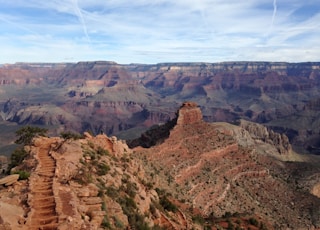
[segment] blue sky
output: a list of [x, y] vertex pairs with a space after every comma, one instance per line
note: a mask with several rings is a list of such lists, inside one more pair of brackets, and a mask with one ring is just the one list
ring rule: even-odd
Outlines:
[[252, 61], [286, 61], [291, 62], [314, 61], [320, 61], [320, 4], [319, 0], [188, 0], [136, 0], [132, 1], [122, 0], [0, 0], [0, 63], [31, 62], [70, 62], [100, 60], [115, 61], [122, 64], [131, 63], [190, 62]]

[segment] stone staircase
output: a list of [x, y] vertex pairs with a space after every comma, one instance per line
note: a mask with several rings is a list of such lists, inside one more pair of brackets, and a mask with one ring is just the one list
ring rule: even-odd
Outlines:
[[52, 156], [49, 154], [50, 150], [51, 142], [49, 142], [42, 145], [38, 153], [38, 158], [39, 162], [34, 175], [30, 179], [29, 190], [30, 188], [31, 193], [29, 197], [29, 204], [31, 208], [30, 215], [27, 222], [29, 229], [37, 229], [50, 230], [57, 229], [59, 220], [58, 216], [56, 212], [56, 203], [54, 194], [53, 190], [53, 186], [54, 180], [56, 163]]

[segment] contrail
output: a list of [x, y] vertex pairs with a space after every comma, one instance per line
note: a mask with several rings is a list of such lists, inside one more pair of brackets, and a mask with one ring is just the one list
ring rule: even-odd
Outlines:
[[84, 20], [83, 15], [80, 8], [78, 4], [78, 0], [73, 0], [74, 5], [74, 9], [77, 16], [79, 20], [82, 25], [84, 34], [85, 34], [87, 40], [90, 44], [90, 38], [88, 34], [86, 25]]
[[16, 23], [12, 21], [7, 19], [4, 16], [3, 18], [1, 14], [0, 17], [0, 21], [3, 21], [13, 26], [21, 29], [25, 31], [31, 33], [29, 34], [40, 35], [34, 31], [30, 29], [25, 26], [24, 26], [20, 23]]
[[276, 15], [277, 11], [277, 4], [276, 0], [274, 0], [273, 3], [273, 13], [272, 17], [271, 28], [273, 27]]

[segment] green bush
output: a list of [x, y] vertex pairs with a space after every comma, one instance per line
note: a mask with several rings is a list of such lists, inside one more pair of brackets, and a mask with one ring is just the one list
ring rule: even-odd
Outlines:
[[15, 132], [18, 138], [15, 142], [16, 144], [20, 144], [29, 145], [31, 144], [33, 138], [37, 136], [45, 136], [48, 130], [48, 129], [36, 127], [28, 126], [26, 126], [21, 128]]
[[109, 221], [107, 216], [105, 215], [102, 221], [101, 226], [103, 229], [111, 229], [111, 225]]
[[227, 224], [228, 222], [227, 230], [234, 230], [234, 226], [232, 222], [228, 219]]
[[130, 196], [128, 197], [134, 198], [136, 195], [136, 191], [137, 193], [138, 188], [136, 184], [129, 181], [128, 181], [126, 185], [125, 192]]
[[257, 227], [259, 226], [259, 222], [254, 218], [250, 218], [249, 221], [250, 224]]
[[201, 225], [203, 225], [205, 223], [205, 219], [199, 214], [197, 215], [192, 217], [192, 221]]
[[99, 163], [97, 166], [97, 174], [100, 176], [105, 175], [110, 169], [110, 168], [107, 164], [103, 163]]
[[118, 197], [119, 197], [119, 192], [116, 188], [111, 186], [112, 187], [107, 187], [106, 192], [107, 196], [108, 196], [114, 199]]
[[81, 136], [80, 134], [69, 131], [65, 131], [67, 132], [62, 132], [60, 133], [60, 137], [62, 137], [62, 138], [67, 140], [70, 139], [77, 140], [82, 138], [82, 134]]
[[229, 218], [233, 216], [231, 212], [228, 211], [224, 213], [226, 214], [223, 215], [223, 218]]
[[163, 197], [160, 197], [160, 204], [165, 210], [175, 212], [179, 209], [165, 196], [161, 196]]
[[26, 171], [16, 171], [12, 173], [15, 174], [19, 174], [19, 180], [25, 180], [29, 178], [31, 173]]
[[97, 150], [97, 154], [100, 155], [105, 156], [109, 155], [109, 151], [105, 149], [103, 149], [103, 148], [99, 146]]

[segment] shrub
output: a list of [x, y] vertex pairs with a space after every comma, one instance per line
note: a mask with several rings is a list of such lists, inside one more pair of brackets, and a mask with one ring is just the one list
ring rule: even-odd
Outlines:
[[197, 215], [192, 217], [192, 221], [201, 225], [203, 225], [205, 222], [204, 218], [200, 215]]
[[107, 164], [103, 163], [99, 163], [97, 166], [97, 174], [100, 176], [105, 175], [110, 169], [110, 168]]
[[120, 220], [116, 217], [114, 215], [113, 220], [114, 218], [114, 224], [117, 229], [123, 229], [124, 228], [124, 224], [120, 221], [122, 220]]
[[101, 208], [102, 211], [106, 211], [107, 209], [106, 203], [104, 202], [103, 201]]
[[28, 126], [26, 126], [21, 128], [15, 132], [18, 139], [14, 142], [17, 144], [31, 145], [32, 139], [36, 136], [45, 136], [46, 132], [47, 134], [48, 129], [36, 127]]
[[228, 211], [224, 213], [226, 214], [223, 215], [223, 218], [228, 218], [232, 217], [232, 213]]
[[29, 178], [30, 176], [30, 172], [24, 171], [16, 171], [12, 173], [15, 174], [19, 174], [19, 180], [25, 180]]
[[94, 143], [90, 141], [88, 141], [88, 143], [89, 147], [93, 149], [94, 147]]
[[229, 220], [228, 220], [227, 224], [228, 222], [227, 230], [234, 230], [234, 226], [232, 222]]
[[109, 155], [109, 151], [105, 149], [103, 149], [103, 148], [99, 146], [97, 150], [97, 154], [100, 155], [105, 156]]
[[249, 221], [250, 224], [257, 227], [259, 226], [259, 222], [254, 218], [250, 218]]
[[134, 198], [138, 189], [136, 184], [129, 181], [128, 181], [126, 185], [126, 187], [125, 192], [130, 196], [128, 197]]
[[111, 225], [109, 221], [107, 216], [105, 215], [102, 221], [101, 226], [102, 227], [104, 228], [102, 229], [111, 229]]
[[65, 131], [67, 132], [62, 132], [60, 133], [60, 137], [62, 137], [62, 138], [67, 140], [70, 139], [77, 140], [82, 138], [82, 134], [81, 136], [80, 134], [69, 131]]
[[169, 211], [176, 212], [178, 208], [165, 196], [161, 196], [163, 197], [160, 197], [160, 204], [165, 210]]
[[114, 199], [118, 197], [119, 195], [119, 194], [118, 190], [114, 187], [107, 187], [106, 192], [106, 194], [110, 197]]
[[13, 168], [21, 164], [28, 154], [24, 149], [25, 148], [19, 148], [15, 149], [10, 158], [10, 163], [8, 167], [8, 171], [9, 171]]

